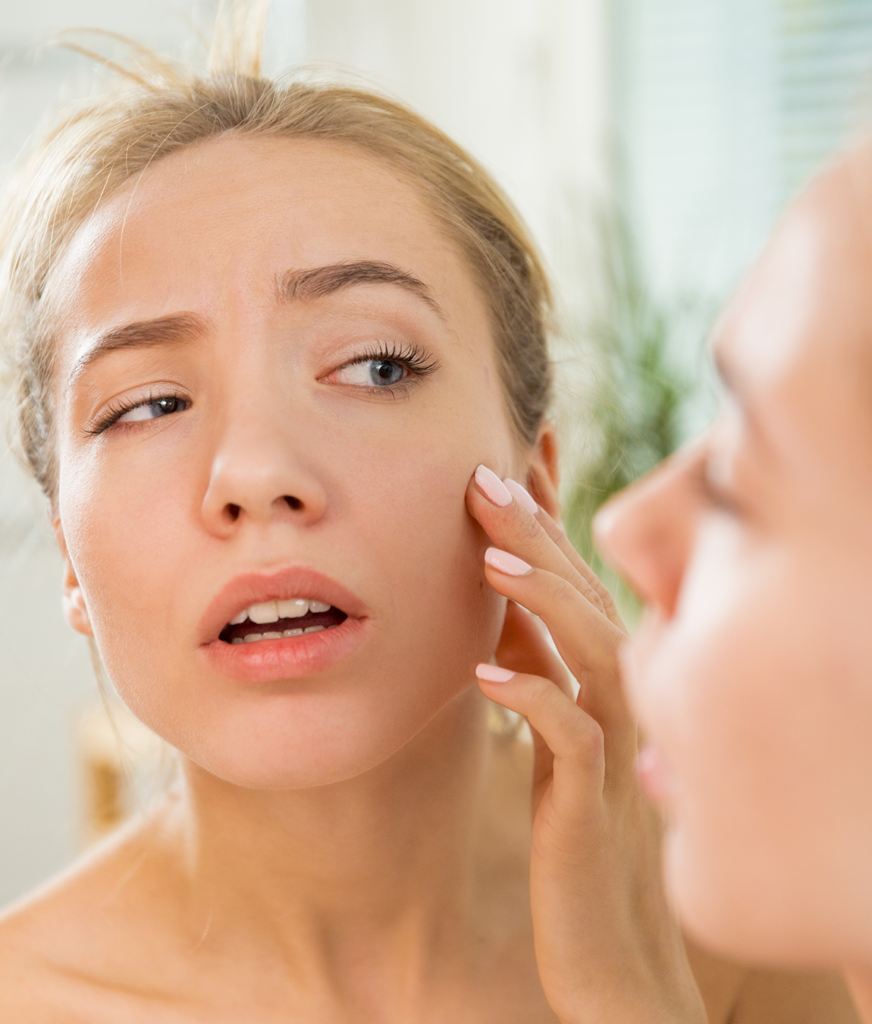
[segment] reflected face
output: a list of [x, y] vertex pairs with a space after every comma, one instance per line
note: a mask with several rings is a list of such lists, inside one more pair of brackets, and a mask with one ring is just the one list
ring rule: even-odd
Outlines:
[[669, 817], [666, 856], [667, 882], [685, 922], [700, 938], [734, 955], [791, 963], [843, 963], [872, 954], [872, 563], [872, 152], [866, 147], [819, 180], [790, 213], [764, 258], [725, 315], [714, 348], [729, 393], [713, 430], [604, 509], [598, 524], [600, 546], [646, 601], [645, 621], [625, 657], [626, 684], [652, 746], [640, 759], [643, 779]]
[[393, 754], [474, 682], [473, 666], [494, 651], [504, 608], [480, 572], [484, 538], [465, 511], [464, 490], [477, 463], [517, 473], [518, 457], [499, 380], [485, 303], [462, 257], [412, 188], [391, 169], [338, 144], [225, 138], [169, 156], [129, 183], [78, 234], [51, 283], [51, 299], [60, 315], [56, 386], [59, 438], [59, 525], [83, 611], [70, 614], [83, 631], [93, 630], [107, 670], [122, 698], [141, 719], [206, 770], [238, 784], [271, 788], [320, 784], [359, 774]]

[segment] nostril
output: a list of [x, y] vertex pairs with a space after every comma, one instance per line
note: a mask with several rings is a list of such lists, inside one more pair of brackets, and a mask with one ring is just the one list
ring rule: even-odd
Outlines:
[[302, 508], [302, 502], [296, 496], [285, 495], [284, 499], [288, 506], [293, 510], [298, 510]]
[[226, 510], [231, 520], [235, 522], [239, 517], [241, 510], [240, 506], [236, 504], [229, 504], [226, 506]]

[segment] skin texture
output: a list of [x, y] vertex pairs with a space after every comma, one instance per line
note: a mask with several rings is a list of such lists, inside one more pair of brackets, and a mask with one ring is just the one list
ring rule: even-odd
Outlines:
[[616, 500], [598, 519], [599, 546], [647, 602], [644, 623], [624, 659], [627, 687], [651, 746], [643, 761], [643, 778], [668, 814], [664, 865], [669, 890], [687, 927], [702, 940], [733, 956], [780, 964], [846, 966], [866, 1020], [872, 1020], [872, 743], [872, 632], [869, 628], [872, 563], [869, 385], [872, 308], [872, 149], [868, 142], [846, 156], [815, 182], [790, 211], [763, 258], [726, 312], [716, 333], [715, 352], [728, 390], [721, 414], [708, 434]]
[[[160, 161], [113, 198], [81, 230], [50, 281], [48, 297], [59, 317], [56, 383], [60, 474], [57, 534], [64, 555], [66, 615], [76, 630], [93, 637], [122, 700], [180, 752], [180, 781], [152, 810], [0, 922], [0, 1009], [5, 1020], [109, 1022], [340, 1021], [574, 1022], [703, 1021], [706, 1000], [712, 1021], [842, 1020], [824, 982], [801, 979], [828, 1011], [812, 1017], [784, 1016], [765, 975], [752, 997], [748, 971], [691, 951], [703, 998], [659, 885], [659, 821], [640, 796], [634, 775], [635, 729], [616, 682], [622, 627], [606, 594], [556, 526], [556, 446], [549, 426], [530, 450], [521, 450], [509, 427], [484, 302], [464, 261], [410, 186], [388, 168], [334, 144], [224, 138]], [[290, 566], [326, 573], [356, 595], [362, 638], [344, 657], [298, 678], [239, 680], [204, 657], [204, 613], [235, 576]], [[397, 267], [422, 287], [370, 282], [287, 301], [276, 286], [284, 273], [364, 259]], [[350, 366], [378, 343], [418, 347], [437, 368], [408, 377], [390, 397], [367, 390]], [[88, 361], [97, 340], [125, 325], [184, 314], [199, 326], [168, 343], [118, 347]], [[470, 478], [479, 463], [522, 482], [539, 503], [534, 514], [517, 501], [495, 506]], [[487, 696], [528, 715], [537, 737], [534, 747], [489, 732]], [[183, 402], [164, 416], [100, 427], [121, 400], [151, 404], [166, 394]], [[535, 565], [526, 577], [510, 577], [484, 565], [491, 544]], [[494, 654], [518, 674], [502, 686], [475, 686], [475, 666]], [[569, 677], [538, 624], [507, 597], [539, 614], [582, 686], [581, 707], [569, 695]]]

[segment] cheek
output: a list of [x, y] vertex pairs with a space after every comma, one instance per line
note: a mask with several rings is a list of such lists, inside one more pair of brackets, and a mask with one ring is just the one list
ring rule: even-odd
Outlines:
[[[87, 455], [62, 458], [59, 492], [59, 511], [71, 559], [82, 587], [98, 646], [112, 681], [123, 679], [130, 664], [159, 665], [158, 655], [176, 626], [190, 616], [186, 594], [192, 581], [190, 514], [196, 485], [191, 473], [181, 471], [174, 456], [153, 462], [96, 451]], [[161, 644], [155, 646], [155, 637], [161, 637]]]
[[[724, 942], [744, 942], [757, 912], [766, 913], [790, 895], [775, 891], [784, 875], [784, 858], [790, 855], [784, 818], [792, 815], [784, 806], [785, 783], [796, 784], [797, 765], [784, 749], [784, 716], [794, 697], [783, 662], [785, 601], [790, 599], [790, 574], [779, 552], [750, 551], [730, 524], [702, 526], [674, 616], [664, 623], [650, 621], [632, 655], [629, 667], [647, 731], [666, 759], [671, 785], [666, 863], [669, 887], [686, 924], [702, 938], [724, 949]], [[792, 824], [802, 826], [801, 814]]]
[[644, 721], [672, 771], [674, 786], [666, 848], [666, 869], [669, 888], [687, 927], [705, 942], [735, 957], [813, 964], [832, 954], [833, 908], [858, 897], [840, 888], [846, 878], [865, 876], [858, 863], [872, 858], [872, 827], [857, 824], [855, 793], [846, 794], [845, 780], [861, 771], [860, 745], [852, 741], [860, 708], [845, 701], [838, 688], [852, 688], [857, 669], [833, 656], [833, 638], [843, 629], [838, 586], [825, 569], [826, 559], [786, 547], [749, 550], [724, 531], [700, 539], [674, 619], [643, 633], [629, 665]]
[[456, 687], [459, 674], [465, 685], [473, 682], [475, 659], [485, 650], [488, 658], [497, 644], [505, 603], [485, 581], [483, 556], [489, 540], [465, 509], [464, 494], [477, 464], [506, 465], [514, 455], [510, 437], [480, 424], [462, 429], [444, 423], [437, 432], [418, 437], [407, 434], [400, 443], [365, 444], [351, 457], [344, 453], [343, 493], [353, 504], [354, 529], [347, 531], [352, 557], [360, 561], [360, 576], [381, 575], [387, 585], [386, 603], [392, 622], [391, 632], [419, 673], [429, 673], [435, 686]]

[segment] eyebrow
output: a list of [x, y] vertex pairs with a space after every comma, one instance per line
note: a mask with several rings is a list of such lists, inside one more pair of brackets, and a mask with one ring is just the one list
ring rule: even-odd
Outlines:
[[[279, 298], [285, 302], [316, 300], [352, 286], [368, 284], [389, 284], [399, 286], [423, 300], [440, 319], [447, 320], [447, 316], [426, 285], [412, 274], [394, 265], [380, 261], [358, 260], [302, 270], [291, 270], [281, 275], [278, 281]], [[139, 349], [171, 346], [192, 340], [206, 332], [209, 321], [195, 313], [180, 313], [144, 321], [137, 321], [102, 333], [75, 363], [69, 375], [68, 386], [72, 386], [85, 371], [109, 352], [125, 349]]]
[[407, 271], [386, 262], [367, 260], [356, 260], [302, 270], [291, 270], [280, 277], [278, 284], [280, 298], [284, 301], [310, 301], [327, 296], [348, 287], [369, 284], [387, 284], [399, 286], [423, 300], [440, 319], [447, 320], [446, 313], [433, 297], [429, 289], [423, 282]]
[[142, 349], [175, 345], [192, 340], [207, 331], [208, 323], [204, 318], [194, 313], [180, 313], [145, 321], [138, 321], [104, 332], [94, 342], [75, 362], [68, 379], [68, 386], [72, 385], [89, 367], [110, 352], [122, 349]]

